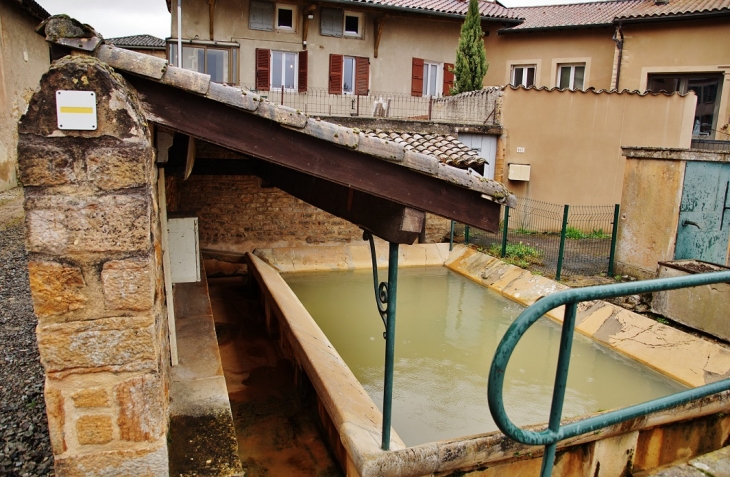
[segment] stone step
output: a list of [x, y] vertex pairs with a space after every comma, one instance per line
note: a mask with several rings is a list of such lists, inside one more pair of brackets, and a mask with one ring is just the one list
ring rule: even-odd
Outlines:
[[663, 468], [646, 474], [641, 474], [645, 477], [706, 477], [710, 476], [715, 477], [730, 477], [730, 445], [720, 449], [694, 458], [684, 463]]

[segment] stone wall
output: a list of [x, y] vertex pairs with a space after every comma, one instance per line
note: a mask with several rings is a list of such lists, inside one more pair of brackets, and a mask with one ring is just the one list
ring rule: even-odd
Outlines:
[[[201, 247], [205, 248], [243, 253], [258, 248], [270, 248], [315, 245], [331, 245], [362, 241], [362, 230], [353, 224], [314, 207], [274, 187], [262, 187], [260, 178], [253, 176], [191, 176], [187, 181], [177, 180], [167, 186], [170, 209], [195, 213], [199, 218], [199, 231]], [[449, 220], [428, 214], [426, 241], [430, 243], [439, 242], [448, 232]]]
[[[41, 360], [46, 372], [45, 398], [57, 476], [113, 475], [167, 475], [167, 405], [169, 354], [162, 273], [159, 216], [154, 187], [157, 175], [150, 132], [133, 93], [123, 79], [97, 60], [87, 57], [67, 57], [55, 62], [44, 76], [19, 127], [19, 173], [25, 188], [26, 230], [30, 284], [38, 323], [37, 336]], [[62, 131], [57, 129], [55, 91], [60, 90], [96, 91], [98, 128], [94, 131]]]

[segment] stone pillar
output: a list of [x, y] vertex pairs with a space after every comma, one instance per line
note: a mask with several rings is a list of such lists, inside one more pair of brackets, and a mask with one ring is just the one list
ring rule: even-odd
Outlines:
[[[42, 80], [19, 127], [19, 172], [25, 188], [26, 230], [30, 283], [38, 323], [37, 336], [42, 365], [46, 368], [45, 396], [56, 471], [58, 476], [167, 475], [168, 384], [169, 350], [165, 309], [158, 206], [154, 186], [157, 174], [150, 131], [141, 111], [134, 91], [110, 68], [92, 57], [74, 56], [55, 61]], [[58, 130], [55, 95], [58, 90], [95, 91], [97, 102], [97, 129], [93, 131]]]

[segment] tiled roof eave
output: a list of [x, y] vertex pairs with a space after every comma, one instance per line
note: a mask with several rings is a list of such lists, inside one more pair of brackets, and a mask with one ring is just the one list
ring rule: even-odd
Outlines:
[[695, 19], [714, 18], [726, 16], [730, 16], [730, 8], [725, 8], [723, 9], [699, 12], [670, 12], [658, 14], [633, 15], [623, 16], [617, 16], [614, 20], [614, 24], [621, 23], [625, 24], [630, 23], [660, 22], [665, 21], [676, 21], [690, 19]]
[[[350, 5], [371, 8], [375, 10], [385, 10], [397, 12], [434, 16], [453, 19], [463, 20], [466, 15], [466, 11], [463, 13], [426, 8], [383, 4], [369, 1], [351, 0], [326, 0], [326, 3], [337, 5]], [[482, 20], [493, 20], [508, 23], [512, 23], [519, 24], [525, 20], [522, 18], [517, 18], [506, 15], [492, 14], [481, 14]], [[510, 9], [504, 7], [507, 11]]]
[[609, 22], [592, 24], [568, 25], [537, 27], [532, 28], [528, 27], [522, 28], [518, 26], [514, 27], [503, 28], [498, 30], [498, 35], [526, 32], [556, 31], [567, 30], [575, 30], [579, 29], [582, 30], [594, 28], [601, 28], [612, 27], [616, 24], [616, 20]]

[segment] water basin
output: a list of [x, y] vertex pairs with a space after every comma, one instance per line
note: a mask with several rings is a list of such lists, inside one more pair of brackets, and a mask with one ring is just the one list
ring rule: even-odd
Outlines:
[[[413, 267], [399, 270], [393, 414], [393, 427], [407, 446], [493, 431], [497, 429], [489, 413], [487, 402], [487, 375], [495, 348], [509, 324], [525, 308], [443, 267]], [[376, 310], [371, 270], [285, 274], [285, 279], [377, 405], [382, 406], [384, 346], [384, 327]], [[563, 417], [578, 416], [646, 401], [685, 389], [682, 385], [580, 335], [576, 335]], [[519, 344], [507, 370], [505, 401], [510, 418], [518, 425], [536, 424], [547, 421], [560, 333], [560, 326], [545, 318], [531, 328]]]

